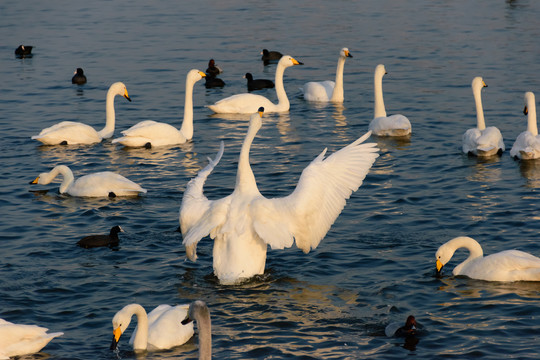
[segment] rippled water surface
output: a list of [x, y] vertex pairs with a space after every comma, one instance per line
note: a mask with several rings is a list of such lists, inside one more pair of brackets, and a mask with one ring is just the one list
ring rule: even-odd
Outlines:
[[[439, 245], [459, 234], [477, 238], [487, 255], [512, 247], [540, 256], [539, 215], [540, 162], [518, 162], [508, 156], [514, 139], [527, 125], [522, 111], [524, 91], [540, 92], [539, 1], [495, 1], [239, 1], [21, 1], [3, 0], [0, 4], [0, 90], [1, 168], [0, 317], [16, 323], [38, 324], [66, 334], [52, 341], [36, 358], [65, 359], [135, 359], [124, 335], [118, 355], [109, 350], [114, 312], [134, 301], [149, 309], [157, 305], [206, 300], [212, 313], [214, 358], [222, 359], [401, 359], [410, 355], [420, 358], [540, 358], [540, 285], [536, 283], [492, 283], [451, 276], [450, 269], [467, 256], [458, 251], [442, 279], [434, 276], [434, 254]], [[185, 185], [225, 141], [225, 155], [207, 182], [206, 193], [211, 200], [225, 196], [233, 190], [238, 153], [247, 128], [246, 116], [215, 116], [205, 107], [224, 97], [247, 90], [243, 75], [249, 71], [257, 78], [273, 78], [275, 65], [263, 66], [259, 53], [264, 48], [288, 53], [306, 64], [285, 71], [285, 86], [292, 104], [290, 113], [267, 115], [251, 150], [251, 163], [262, 193], [267, 197], [283, 196], [292, 191], [303, 168], [327, 146], [331, 153], [365, 133], [373, 114], [373, 70], [378, 63], [386, 64], [384, 87], [387, 112], [406, 114], [414, 126], [410, 140], [376, 139], [382, 154], [318, 248], [306, 255], [296, 248], [268, 252], [265, 275], [241, 286], [220, 286], [212, 275], [212, 243], [208, 238], [199, 243], [199, 261], [187, 262], [178, 231], [178, 211]], [[80, 121], [101, 129], [105, 116], [105, 94], [110, 83], [124, 81], [133, 102], [116, 98], [117, 134], [139, 121], [151, 119], [181, 126], [185, 74], [194, 67], [204, 71], [211, 57], [223, 70], [224, 89], [206, 89], [201, 81], [194, 86], [195, 137], [187, 145], [162, 149], [125, 149], [108, 141], [92, 146], [42, 146], [29, 138], [44, 128], [62, 120]], [[138, 199], [89, 200], [58, 195], [58, 181], [46, 186], [32, 186], [27, 183], [57, 164], [70, 165], [76, 177], [96, 171], [114, 170], [142, 185], [149, 193]], [[486, 122], [501, 129], [508, 150], [501, 156], [483, 162], [460, 154], [461, 134], [476, 123], [470, 82], [481, 75], [489, 86], [482, 91]], [[306, 81], [334, 79], [338, 51], [347, 46], [354, 57], [345, 63], [344, 106], [308, 104], [297, 91]], [[412, 313], [425, 328], [416, 345], [383, 336], [386, 323], [403, 320]], [[81, 249], [74, 244], [84, 235], [103, 233], [118, 223], [125, 229], [119, 248]], [[197, 338], [182, 347], [143, 356], [148, 359], [180, 359], [197, 357]], [[15, 59], [13, 50], [21, 43], [35, 46], [33, 58]], [[69, 82], [76, 67], [83, 67], [89, 80], [82, 88]], [[275, 101], [274, 90], [258, 92]]]

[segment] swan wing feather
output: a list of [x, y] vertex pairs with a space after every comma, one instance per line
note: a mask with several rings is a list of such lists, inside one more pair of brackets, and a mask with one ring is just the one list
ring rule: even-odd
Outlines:
[[247, 93], [242, 94], [237, 94], [218, 101], [215, 104], [207, 106], [213, 111], [217, 113], [242, 113], [249, 114], [256, 113], [261, 106], [265, 108], [265, 113], [271, 112], [275, 105], [265, 97], [260, 95]]
[[32, 136], [31, 138], [42, 142], [51, 145], [59, 144], [65, 140], [69, 144], [89, 144], [102, 141], [102, 138], [94, 128], [84, 123], [68, 121], [64, 121], [42, 130], [39, 135]]
[[83, 176], [76, 180], [75, 183], [70, 186], [67, 191], [71, 196], [108, 196], [109, 192], [114, 192], [117, 196], [132, 195], [139, 192], [146, 193], [146, 189], [144, 189], [139, 185], [119, 174], [107, 171], [105, 172], [100, 172]]

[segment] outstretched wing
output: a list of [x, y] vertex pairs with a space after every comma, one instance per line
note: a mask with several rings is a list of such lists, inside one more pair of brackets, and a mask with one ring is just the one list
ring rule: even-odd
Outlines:
[[258, 235], [274, 249], [280, 249], [292, 246], [293, 239], [297, 240], [296, 245], [306, 253], [317, 247], [343, 209], [349, 196], [359, 188], [378, 155], [378, 149], [375, 143], [362, 143], [372, 134], [369, 132], [354, 142], [324, 159], [326, 149], [303, 170], [296, 189], [288, 197], [271, 199], [259, 198], [252, 203], [252, 211], [254, 222], [253, 226]]

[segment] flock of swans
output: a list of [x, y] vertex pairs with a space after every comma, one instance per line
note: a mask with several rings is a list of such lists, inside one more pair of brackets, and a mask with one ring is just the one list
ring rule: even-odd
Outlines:
[[[260, 193], [249, 160], [250, 148], [263, 124], [263, 113], [288, 112], [290, 105], [283, 82], [284, 69], [303, 64], [290, 56], [265, 50], [262, 59], [265, 64], [277, 60], [275, 78], [276, 104], [264, 96], [248, 93], [233, 95], [207, 107], [215, 113], [250, 113], [249, 126], [240, 151], [234, 190], [229, 196], [215, 200], [207, 199], [203, 190], [205, 181], [219, 162], [224, 152], [223, 141], [217, 154], [186, 186], [179, 212], [179, 222], [187, 257], [193, 261], [197, 259], [196, 245], [208, 235], [213, 241], [213, 272], [222, 284], [235, 284], [264, 272], [268, 245], [273, 249], [283, 249], [294, 244], [306, 253], [317, 247], [341, 212], [352, 193], [357, 191], [379, 154], [375, 143], [365, 143], [371, 134], [379, 136], [411, 136], [411, 122], [402, 114], [387, 116], [383, 100], [382, 79], [386, 72], [384, 65], [377, 65], [374, 75], [374, 116], [369, 125], [369, 131], [350, 144], [328, 156], [326, 148], [303, 170], [295, 190], [287, 197], [267, 199]], [[135, 351], [167, 349], [183, 344], [194, 335], [193, 320], [199, 325], [199, 359], [211, 359], [211, 325], [209, 309], [204, 302], [197, 300], [191, 304], [178, 306], [160, 305], [148, 314], [139, 304], [128, 304], [114, 315], [112, 349], [116, 349], [121, 336], [127, 329], [134, 315], [138, 324], [129, 341]], [[540, 258], [517, 250], [509, 250], [484, 257], [481, 246], [474, 239], [462, 236], [451, 240], [440, 246], [436, 253], [436, 269], [439, 274], [458, 248], [466, 248], [471, 256], [453, 269], [453, 274], [489, 281], [540, 281]], [[111, 141], [127, 147], [156, 147], [183, 144], [193, 138], [193, 91], [195, 83], [206, 77], [206, 73], [193, 69], [186, 75], [184, 114], [180, 129], [168, 124], [147, 120], [135, 124]], [[146, 193], [146, 189], [116, 173], [100, 172], [83, 176], [76, 180], [68, 166], [58, 165], [50, 171], [39, 175], [31, 184], [49, 184], [58, 174], [63, 176], [59, 193], [85, 197], [135, 196]], [[118, 82], [111, 85], [106, 95], [106, 125], [100, 132], [83, 123], [64, 121], [45, 129], [31, 138], [47, 145], [95, 144], [112, 137], [115, 129], [114, 99], [118, 95], [130, 100], [125, 84]], [[499, 155], [505, 150], [501, 132], [495, 127], [486, 127], [481, 100], [481, 89], [487, 85], [480, 76], [471, 81], [477, 116], [477, 126], [464, 132], [462, 152], [480, 157]], [[47, 334], [47, 329], [32, 325], [18, 325], [0, 319], [0, 359], [37, 352], [61, 332]], [[309, 82], [300, 88], [306, 101], [343, 103], [344, 99], [343, 78], [345, 60], [353, 57], [346, 47], [339, 52], [335, 81]], [[526, 92], [525, 97], [528, 128], [515, 139], [510, 155], [525, 160], [540, 158], [540, 140], [538, 136], [534, 93]], [[92, 247], [118, 240], [119, 227], [114, 227], [109, 235], [85, 238], [79, 246]], [[407, 333], [417, 328], [413, 316], [401, 330]], [[213, 76], [222, 72], [211, 59], [210, 65], [217, 69]]]

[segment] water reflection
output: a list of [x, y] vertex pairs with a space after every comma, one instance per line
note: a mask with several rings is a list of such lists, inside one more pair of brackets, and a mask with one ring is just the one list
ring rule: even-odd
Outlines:
[[540, 187], [540, 160], [529, 160], [525, 161], [521, 160], [519, 163], [520, 172], [523, 178], [527, 180], [525, 186], [529, 188], [536, 188]]
[[523, 302], [529, 304], [531, 301], [512, 298], [490, 299], [493, 297], [499, 297], [510, 294], [515, 294], [522, 298], [531, 299], [540, 299], [540, 282], [530, 282], [526, 281], [506, 282], [487, 281], [472, 279], [461, 276], [456, 276], [439, 278], [443, 285], [438, 286], [438, 290], [454, 294], [456, 303], [448, 302], [439, 305], [449, 306], [458, 305], [463, 299], [486, 299], [487, 302], [500, 304], [505, 303], [519, 303]]
[[471, 165], [473, 169], [473, 173], [467, 176], [467, 180], [477, 182], [496, 182], [501, 180], [502, 175], [501, 168], [493, 166], [499, 164], [501, 160], [500, 156], [491, 156], [493, 157], [485, 158], [467, 157], [465, 163]]

